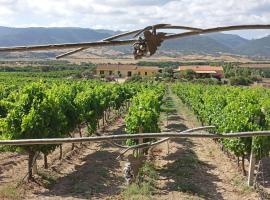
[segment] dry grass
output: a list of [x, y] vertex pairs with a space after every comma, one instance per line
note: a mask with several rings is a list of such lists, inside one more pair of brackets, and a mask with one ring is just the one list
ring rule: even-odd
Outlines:
[[17, 186], [10, 184], [8, 184], [4, 186], [0, 189], [0, 199], [3, 200], [21, 200], [23, 199], [23, 195], [19, 189], [17, 188], [15, 187]]

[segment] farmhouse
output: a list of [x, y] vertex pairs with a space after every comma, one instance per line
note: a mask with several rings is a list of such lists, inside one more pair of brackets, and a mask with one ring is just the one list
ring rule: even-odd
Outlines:
[[161, 69], [159, 67], [151, 66], [139, 66], [133, 65], [115, 64], [105, 64], [101, 65], [98, 65], [96, 69], [96, 74], [100, 76], [109, 76], [120, 77], [124, 78], [127, 77], [131, 77], [134, 75], [147, 76], [151, 76], [161, 72]]
[[224, 75], [223, 71], [223, 67], [221, 66], [209, 66], [203, 65], [205, 66], [199, 65], [195, 65], [197, 66], [178, 66], [180, 67], [176, 70], [179, 72], [183, 72], [189, 70], [191, 70], [196, 73], [197, 77], [213, 77], [222, 78]]

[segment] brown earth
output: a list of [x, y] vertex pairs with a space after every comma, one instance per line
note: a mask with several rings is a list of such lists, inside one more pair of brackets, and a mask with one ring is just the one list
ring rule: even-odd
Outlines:
[[[161, 179], [158, 183], [160, 191], [157, 195], [157, 199], [218, 199], [216, 200], [225, 199], [235, 200], [242, 199], [258, 199], [258, 194], [250, 188], [246, 186], [246, 181], [237, 168], [236, 164], [231, 161], [220, 149], [218, 145], [211, 139], [200, 139], [193, 138], [189, 139], [175, 139], [169, 142], [169, 154], [167, 154], [167, 144], [165, 143], [155, 148], [160, 149], [159, 154], [160, 158], [156, 160], [156, 164], [158, 167], [160, 173]], [[176, 108], [169, 114], [169, 124], [165, 127], [166, 131], [173, 131], [181, 129], [192, 128], [201, 126], [192, 114], [178, 99], [175, 95], [171, 95], [171, 99], [174, 103], [173, 107]]]

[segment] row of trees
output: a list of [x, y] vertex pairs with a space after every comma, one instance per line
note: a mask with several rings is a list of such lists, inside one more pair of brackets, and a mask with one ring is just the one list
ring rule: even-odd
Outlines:
[[96, 65], [92, 63], [89, 63], [83, 62], [80, 64], [76, 64], [65, 61], [45, 60], [47, 61], [0, 61], [0, 71], [3, 72], [44, 72], [70, 70], [78, 70], [95, 69]]

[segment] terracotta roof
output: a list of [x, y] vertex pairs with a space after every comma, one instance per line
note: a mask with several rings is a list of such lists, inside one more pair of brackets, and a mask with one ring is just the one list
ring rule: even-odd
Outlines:
[[181, 71], [188, 70], [192, 70], [196, 72], [197, 71], [201, 71], [199, 72], [204, 71], [223, 71], [223, 67], [221, 66], [202, 66], [198, 65], [200, 66], [179, 66], [178, 70]]
[[99, 65], [95, 68], [98, 70], [136, 70], [153, 71], [157, 71], [161, 69], [159, 67], [151, 66], [141, 66], [133, 65], [129, 65], [119, 64], [121, 65], [113, 64], [109, 64], [105, 65], [103, 64], [104, 65]]

